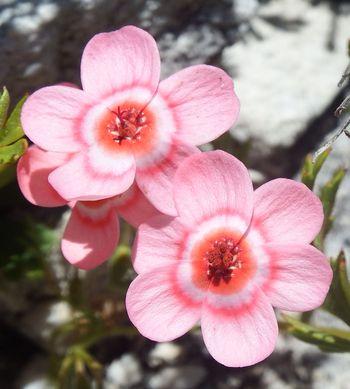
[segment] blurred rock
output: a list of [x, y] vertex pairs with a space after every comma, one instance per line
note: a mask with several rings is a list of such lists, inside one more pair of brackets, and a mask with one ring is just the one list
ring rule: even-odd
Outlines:
[[232, 2], [228, 0], [217, 2], [213, 0], [181, 0], [174, 2], [167, 2], [160, 0], [136, 0], [128, 2], [121, 0], [112, 1], [106, 0], [39, 0], [35, 2], [19, 0], [0, 3], [0, 60], [2, 64], [0, 71], [0, 84], [6, 84], [15, 98], [45, 85], [65, 81], [79, 83], [79, 64], [83, 48], [90, 38], [98, 32], [114, 30], [128, 24], [134, 24], [147, 30], [157, 38], [164, 61], [163, 76], [190, 64], [209, 62], [220, 54], [226, 42], [223, 32], [234, 24]]
[[139, 360], [132, 354], [125, 354], [119, 359], [114, 361], [107, 367], [106, 372], [106, 382], [105, 386], [109, 389], [128, 388], [132, 387], [137, 384], [141, 382], [143, 376], [141, 366]]
[[165, 363], [169, 364], [173, 364], [179, 359], [183, 352], [183, 348], [179, 344], [170, 342], [160, 343], [156, 344], [154, 348], [150, 351], [149, 355], [148, 362], [151, 367], [155, 367], [161, 365]]
[[31, 312], [26, 314], [17, 324], [18, 328], [30, 338], [36, 340], [42, 347], [50, 349], [52, 347], [49, 343], [50, 338], [54, 330], [73, 319], [73, 312], [71, 307], [66, 301], [58, 301], [60, 302], [48, 303], [42, 303], [33, 308]]
[[193, 365], [186, 365], [188, 366], [171, 367], [167, 367], [163, 369], [158, 373], [151, 376], [148, 382], [147, 387], [151, 389], [190, 389], [198, 387], [200, 383], [205, 379], [206, 373], [205, 369], [201, 366]]
[[260, 7], [256, 15], [250, 21], [252, 32], [244, 39], [223, 50], [223, 64], [234, 77], [236, 84], [236, 90], [241, 102], [241, 112], [238, 125], [232, 130], [232, 136], [241, 141], [251, 138], [253, 152], [261, 156], [268, 156], [275, 152], [276, 147], [291, 147], [299, 136], [305, 131], [311, 121], [326, 109], [338, 93], [337, 83], [347, 63], [346, 52], [346, 44], [349, 34], [350, 15], [337, 15], [334, 45], [331, 50], [329, 44], [334, 16], [326, 4], [313, 6], [308, 2], [300, 0], [274, 0]]
[[46, 358], [40, 357], [36, 357], [22, 370], [24, 371], [19, 372], [19, 377], [16, 382], [13, 388], [20, 389], [55, 389], [56, 387], [44, 374], [48, 369], [48, 362]]
[[[331, 230], [327, 236], [325, 244], [326, 255], [336, 257], [341, 249], [345, 249], [347, 255], [348, 263], [349, 265], [350, 257], [350, 216], [350, 178], [347, 173], [339, 189], [336, 200], [334, 213], [335, 219]], [[315, 187], [318, 189], [328, 181], [336, 170], [341, 167], [349, 168], [350, 164], [349, 156], [350, 154], [350, 139], [343, 134], [334, 144], [331, 152], [320, 173]]]

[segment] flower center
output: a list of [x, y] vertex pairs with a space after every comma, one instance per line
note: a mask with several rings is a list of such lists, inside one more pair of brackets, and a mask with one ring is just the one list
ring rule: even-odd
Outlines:
[[256, 270], [256, 263], [250, 245], [246, 240], [242, 238], [242, 233], [233, 231], [225, 227], [198, 234], [199, 239], [194, 241], [190, 253], [192, 273], [191, 277], [193, 282], [198, 288], [203, 289], [209, 288], [211, 292], [226, 295], [237, 292], [243, 288], [255, 274]]
[[155, 137], [155, 118], [153, 113], [143, 105], [133, 101], [121, 103], [115, 106], [106, 108], [97, 125], [97, 140], [104, 148], [114, 152], [131, 152], [137, 155], [147, 154], [154, 147]]
[[240, 250], [238, 245], [235, 243], [233, 239], [227, 237], [223, 237], [215, 240], [210, 244], [211, 247], [205, 252], [204, 256], [204, 260], [207, 261], [207, 276], [210, 281], [215, 285], [219, 285], [221, 280], [228, 283], [232, 277], [232, 274], [235, 269], [239, 269], [242, 267], [242, 263], [239, 258], [239, 254]]
[[107, 130], [112, 136], [114, 141], [121, 145], [123, 141], [130, 141], [134, 143], [140, 140], [142, 136], [142, 131], [147, 125], [147, 119], [145, 114], [142, 110], [138, 111], [137, 109], [133, 107], [128, 109], [122, 109], [119, 105], [116, 110], [110, 110], [115, 116], [112, 121], [107, 124]]

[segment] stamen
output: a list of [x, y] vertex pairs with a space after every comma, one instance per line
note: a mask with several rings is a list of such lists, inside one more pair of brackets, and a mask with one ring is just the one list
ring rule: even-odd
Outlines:
[[113, 136], [113, 140], [120, 144], [124, 141], [129, 141], [133, 142], [141, 140], [141, 134], [143, 129], [147, 124], [147, 118], [145, 114], [142, 110], [138, 111], [136, 108], [122, 109], [118, 106], [117, 110], [109, 110], [115, 115], [115, 119], [107, 125], [107, 131]]
[[243, 263], [239, 259], [240, 247], [230, 238], [225, 237], [215, 240], [211, 245], [212, 247], [205, 252], [204, 258], [208, 264], [207, 274], [208, 278], [214, 285], [218, 285], [222, 281], [228, 283], [234, 275], [233, 273], [234, 269], [241, 268]]

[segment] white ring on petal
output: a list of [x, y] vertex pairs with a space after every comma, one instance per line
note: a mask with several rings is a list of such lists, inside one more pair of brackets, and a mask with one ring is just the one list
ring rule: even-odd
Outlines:
[[220, 229], [230, 230], [234, 233], [243, 235], [246, 231], [246, 222], [238, 215], [221, 214], [223, 215], [217, 215], [200, 223], [198, 227], [192, 232], [188, 238], [185, 251], [186, 252], [185, 256], [191, 261], [191, 253], [194, 246], [203, 240], [207, 236], [212, 233]]
[[104, 200], [99, 200], [99, 204], [98, 205], [94, 204], [93, 206], [88, 206], [88, 201], [84, 202], [78, 201], [75, 205], [81, 215], [90, 219], [93, 221], [97, 221], [102, 220], [106, 217], [112, 208], [113, 206], [113, 202], [108, 199]]
[[173, 135], [176, 131], [176, 126], [173, 113], [169, 108], [165, 100], [160, 97], [160, 95], [155, 95], [147, 108], [151, 112], [153, 113], [155, 120], [155, 136], [157, 137], [155, 146], [151, 151], [151, 152], [141, 156], [136, 156], [136, 163], [138, 168], [146, 169], [156, 165], [163, 160], [168, 157], [171, 151], [173, 140]]
[[196, 295], [201, 297], [203, 293], [208, 293], [207, 298], [210, 304], [211, 295], [215, 301], [220, 301], [220, 305], [215, 307], [220, 308], [239, 307], [249, 303], [254, 296], [258, 286], [263, 285], [269, 278], [271, 274], [269, 255], [263, 249], [264, 237], [260, 234], [258, 230], [249, 230], [244, 238], [245, 242], [247, 243], [256, 266], [256, 271], [250, 280], [240, 291], [225, 295], [210, 292], [210, 288], [206, 291], [195, 286], [191, 280], [192, 272], [186, 271], [181, 266], [184, 261], [186, 263], [191, 261], [191, 255], [193, 248], [209, 235], [220, 229], [224, 229], [243, 236], [246, 232], [246, 221], [238, 215], [224, 213], [215, 216], [202, 222], [188, 237], [177, 273], [178, 284], [183, 286], [184, 292], [197, 302]]
[[201, 303], [206, 296], [207, 290], [196, 287], [192, 279], [192, 271], [191, 264], [187, 261], [181, 261], [177, 267], [176, 272], [176, 285], [180, 288], [181, 292], [187, 296], [191, 300], [196, 303]]
[[147, 88], [137, 87], [129, 88], [123, 91], [119, 91], [112, 95], [104, 99], [98, 104], [94, 105], [87, 113], [84, 118], [84, 128], [86, 129], [82, 136], [85, 142], [90, 145], [94, 145], [98, 140], [98, 131], [99, 123], [110, 109], [114, 109], [119, 105], [124, 104], [129, 102], [133, 102], [146, 107], [152, 98], [152, 93]]

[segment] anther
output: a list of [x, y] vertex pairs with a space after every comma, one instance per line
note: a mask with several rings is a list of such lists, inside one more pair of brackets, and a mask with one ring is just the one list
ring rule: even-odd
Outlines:
[[147, 124], [147, 119], [143, 111], [138, 111], [134, 108], [126, 109], [122, 109], [118, 106], [117, 110], [110, 110], [115, 116], [114, 120], [107, 125], [107, 129], [109, 133], [113, 136], [113, 140], [120, 144], [124, 141], [137, 141], [141, 139], [141, 134], [142, 130]]
[[207, 273], [208, 279], [212, 281], [214, 285], [218, 285], [221, 280], [227, 283], [231, 280], [234, 270], [242, 267], [242, 263], [239, 259], [239, 253], [240, 251], [239, 246], [230, 238], [224, 237], [221, 239], [216, 239], [212, 244], [212, 248], [206, 251], [204, 258], [207, 261], [208, 265]]

